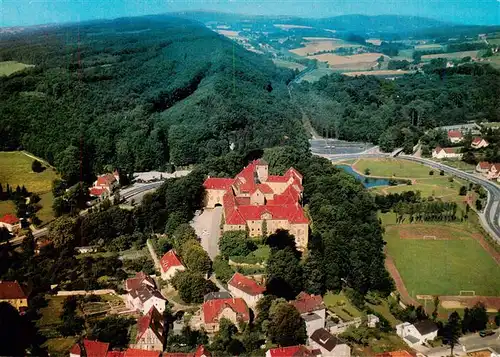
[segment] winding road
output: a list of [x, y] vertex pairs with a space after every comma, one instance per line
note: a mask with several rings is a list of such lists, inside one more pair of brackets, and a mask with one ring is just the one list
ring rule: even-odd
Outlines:
[[[480, 185], [488, 191], [488, 201], [484, 211], [478, 214], [483, 226], [490, 234], [496, 242], [500, 244], [500, 226], [499, 222], [500, 214], [500, 186], [495, 183], [477, 175], [468, 173], [441, 163], [428, 159], [407, 155], [398, 155], [398, 158], [410, 161], [417, 162], [453, 175], [455, 176]], [[388, 158], [394, 155], [387, 153], [381, 153], [374, 148], [360, 153], [336, 154], [326, 154], [312, 153], [333, 161], [345, 159], [374, 158]]]

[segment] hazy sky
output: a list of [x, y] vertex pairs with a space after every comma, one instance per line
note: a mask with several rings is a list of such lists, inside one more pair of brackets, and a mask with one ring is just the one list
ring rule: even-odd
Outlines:
[[27, 25], [61, 22], [72, 22], [100, 18], [113, 18], [127, 16], [134, 16], [184, 10], [197, 10], [202, 9], [251, 14], [284, 15], [293, 15], [307, 17], [321, 17], [348, 14], [363, 14], [370, 15], [391, 14], [414, 15], [434, 18], [458, 23], [475, 24], [500, 24], [500, 0], [305, 0], [301, 1], [289, 0], [0, 0], [0, 27], [8, 26]]

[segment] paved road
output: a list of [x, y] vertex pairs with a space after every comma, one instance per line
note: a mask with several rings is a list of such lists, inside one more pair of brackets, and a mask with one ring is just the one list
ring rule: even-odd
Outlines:
[[[466, 356], [468, 351], [473, 351], [489, 347], [495, 350], [500, 352], [500, 344], [499, 329], [497, 329], [495, 335], [490, 336], [486, 337], [480, 337], [478, 333], [470, 334], [460, 338], [459, 341], [459, 345], [455, 346], [454, 352], [455, 356]], [[429, 357], [448, 357], [450, 352], [449, 346], [444, 346], [428, 349], [424, 353]]]
[[[483, 186], [488, 191], [488, 202], [483, 212], [479, 214], [480, 220], [485, 228], [496, 241], [500, 244], [500, 186], [478, 175], [468, 173], [441, 163], [428, 159], [407, 155], [399, 155], [398, 158], [421, 163], [430, 167], [446, 172], [455, 176]], [[369, 158], [379, 158], [390, 157], [392, 154], [384, 153], [373, 153], [369, 152], [346, 154], [333, 154], [333, 155], [314, 153], [313, 154], [324, 157], [331, 160]]]
[[199, 215], [194, 218], [191, 224], [195, 230], [197, 235], [201, 240], [201, 244], [212, 260], [219, 254], [218, 244], [220, 235], [220, 226], [222, 215], [222, 207], [219, 206], [212, 209], [206, 209]]
[[[32, 232], [35, 239], [36, 240], [45, 236], [48, 234], [48, 228], [41, 228], [43, 229], [36, 230]], [[20, 245], [24, 239], [25, 237], [26, 236], [22, 236], [14, 238], [13, 238], [8, 241], [12, 244], [10, 245]], [[0, 245], [3, 244], [5, 244], [5, 242], [1, 242]]]

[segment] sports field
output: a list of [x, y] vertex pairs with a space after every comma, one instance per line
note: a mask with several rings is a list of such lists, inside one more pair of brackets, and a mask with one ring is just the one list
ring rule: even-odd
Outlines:
[[4, 62], [0, 62], [0, 76], [8, 76], [18, 71], [25, 69], [25, 68], [34, 67], [33, 65], [24, 64], [19, 62], [13, 61], [2, 61]]
[[[500, 267], [490, 254], [483, 248], [477, 239], [481, 238], [481, 233], [471, 223], [441, 223], [403, 224], [386, 224], [384, 238], [387, 243], [386, 247], [387, 253], [394, 261], [409, 294], [413, 297], [417, 295], [459, 295], [461, 290], [473, 290], [476, 295], [500, 296]], [[382, 215], [384, 221], [390, 220], [391, 214]]]
[[354, 166], [355, 170], [361, 173], [364, 173], [366, 168], [370, 170], [370, 176], [387, 177], [410, 178], [428, 178], [430, 169], [423, 165], [405, 160], [391, 159], [359, 159]]

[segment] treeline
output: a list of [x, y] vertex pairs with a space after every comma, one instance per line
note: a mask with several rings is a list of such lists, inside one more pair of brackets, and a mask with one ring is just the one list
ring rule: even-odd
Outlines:
[[315, 83], [302, 82], [296, 88], [295, 97], [310, 119], [313, 126], [319, 134], [325, 137], [333, 137], [346, 140], [370, 142], [377, 144], [385, 151], [391, 151], [397, 147], [403, 147], [406, 152], [411, 152], [418, 139], [426, 130], [437, 126], [461, 123], [473, 120], [490, 121], [500, 121], [500, 113], [497, 109], [500, 105], [500, 73], [488, 65], [472, 64], [466, 64], [453, 68], [445, 68], [441, 65], [425, 73], [406, 75], [391, 81], [377, 78], [372, 76], [348, 77], [336, 74], [324, 77]]
[[286, 83], [293, 78], [293, 70], [276, 68], [270, 60], [245, 50], [231, 41], [193, 22], [165, 16], [144, 17], [64, 26], [26, 35], [20, 34], [4, 38], [0, 43], [0, 61], [13, 60], [36, 66], [0, 79], [0, 150], [26, 149], [44, 158], [58, 168], [71, 185], [82, 179], [88, 183], [109, 164], [129, 172], [164, 168], [169, 162], [179, 166], [203, 162], [206, 158], [220, 156], [233, 149], [241, 153], [256, 148], [285, 144], [302, 146], [307, 144], [296, 109], [289, 104]]

